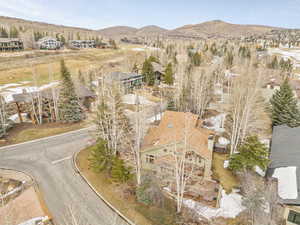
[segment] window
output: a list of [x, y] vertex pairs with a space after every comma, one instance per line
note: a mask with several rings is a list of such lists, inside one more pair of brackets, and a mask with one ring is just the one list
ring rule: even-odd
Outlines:
[[296, 212], [297, 211], [290, 210], [289, 213], [287, 221], [288, 219], [288, 221], [293, 223], [296, 224], [300, 225], [300, 213]]
[[155, 159], [154, 155], [146, 155], [146, 162], [152, 164], [154, 163], [154, 159]]

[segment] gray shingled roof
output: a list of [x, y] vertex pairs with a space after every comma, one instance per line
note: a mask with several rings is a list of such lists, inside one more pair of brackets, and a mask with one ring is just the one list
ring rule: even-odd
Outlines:
[[[15, 102], [31, 102], [32, 98], [36, 98], [38, 93], [36, 92], [29, 92], [31, 93], [27, 93], [13, 94], [14, 103]], [[86, 87], [82, 85], [76, 84], [75, 85], [75, 91], [77, 95], [79, 98], [90, 97], [95, 97], [96, 95]], [[52, 97], [52, 90], [53, 89], [49, 88], [41, 91], [41, 95], [42, 97], [51, 99]], [[58, 93], [61, 87], [59, 86], [57, 87], [55, 87], [55, 91]]]
[[287, 199], [283, 200], [283, 203], [288, 204], [296, 205], [300, 205], [300, 127], [291, 128], [285, 125], [281, 126], [277, 126], [273, 128], [272, 142], [271, 147], [271, 151], [270, 158], [271, 162], [269, 166], [268, 173], [269, 176], [272, 176], [276, 168], [293, 166], [297, 167], [297, 177], [298, 199]]
[[104, 77], [108, 81], [119, 81], [117, 82], [124, 81], [130, 79], [136, 78], [137, 77], [141, 77], [142, 75], [135, 73], [129, 73], [117, 72], [113, 72]]

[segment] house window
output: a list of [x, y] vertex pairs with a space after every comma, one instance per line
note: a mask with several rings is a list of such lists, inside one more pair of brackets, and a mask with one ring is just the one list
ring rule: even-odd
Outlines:
[[154, 155], [146, 155], [146, 162], [152, 164], [154, 163], [154, 159], [155, 159]]
[[288, 221], [293, 223], [296, 224], [300, 225], [300, 213], [296, 212], [297, 211], [290, 210], [289, 213], [287, 221], [288, 219]]

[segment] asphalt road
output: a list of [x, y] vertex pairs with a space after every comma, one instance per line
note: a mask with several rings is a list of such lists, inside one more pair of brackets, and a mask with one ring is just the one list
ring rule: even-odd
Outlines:
[[[0, 148], [0, 168], [13, 169], [25, 172], [32, 175], [38, 184], [40, 189], [44, 195], [45, 201], [53, 217], [55, 223], [59, 225], [123, 225], [128, 224], [109, 208], [91, 189], [83, 180], [80, 175], [75, 172], [72, 162], [72, 157], [74, 153], [86, 147], [91, 138], [89, 129], [85, 129], [44, 139], [17, 145], [4, 147]], [[80, 222], [78, 223], [72, 223], [72, 214]]]

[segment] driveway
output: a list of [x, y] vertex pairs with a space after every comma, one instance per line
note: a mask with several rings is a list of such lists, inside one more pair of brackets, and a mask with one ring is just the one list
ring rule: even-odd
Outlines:
[[0, 168], [12, 169], [22, 171], [32, 175], [38, 184], [41, 191], [44, 195], [45, 201], [53, 217], [55, 223], [59, 225], [72, 224], [72, 215], [79, 221], [78, 225], [122, 225], [128, 224], [109, 208], [91, 189], [83, 180], [80, 175], [75, 172], [72, 162], [72, 157], [75, 152], [79, 151], [88, 145], [89, 140], [91, 139], [90, 128], [80, 130], [71, 132], [56, 136], [38, 140], [16, 145], [4, 147], [0, 148]]

